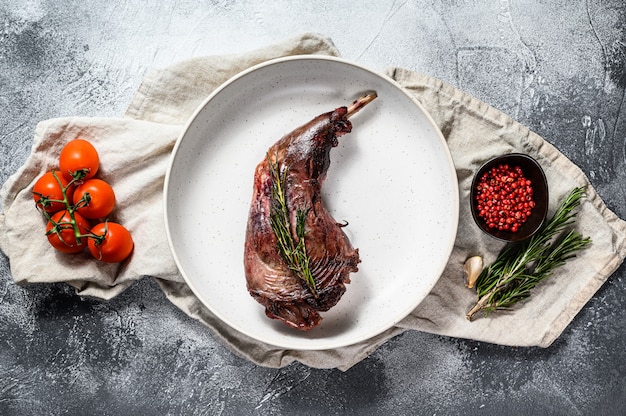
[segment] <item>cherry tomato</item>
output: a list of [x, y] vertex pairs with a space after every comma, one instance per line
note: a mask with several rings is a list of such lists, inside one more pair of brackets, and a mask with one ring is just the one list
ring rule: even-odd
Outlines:
[[114, 208], [116, 203], [116, 198], [112, 188], [106, 181], [99, 179], [89, 179], [77, 186], [73, 194], [73, 203], [77, 212], [87, 218], [94, 219], [104, 218], [110, 214]]
[[67, 143], [60, 152], [59, 160], [61, 173], [69, 180], [73, 178], [80, 179], [88, 179], [94, 176], [97, 172], [99, 168], [99, 156], [94, 146], [88, 141], [81, 139], [76, 139]]
[[92, 256], [98, 260], [110, 263], [116, 263], [124, 260], [133, 252], [134, 245], [132, 237], [129, 231], [123, 226], [117, 223], [109, 222], [104, 222], [96, 225], [91, 229], [91, 233], [97, 236], [103, 236], [103, 238], [90, 238], [88, 242], [88, 249]]
[[[79, 243], [76, 237], [69, 212], [66, 210], [62, 210], [52, 215], [51, 219], [48, 223], [46, 229], [46, 235], [51, 245], [56, 249], [65, 253], [76, 253], [87, 247], [87, 238], [81, 238]], [[89, 233], [90, 224], [87, 219], [74, 211], [74, 218], [78, 227], [79, 233], [83, 235]]]
[[74, 189], [73, 185], [67, 188], [69, 182], [58, 170], [55, 170], [53, 175], [53, 171], [47, 172], [38, 179], [33, 187], [33, 197], [38, 207], [45, 210], [47, 213], [51, 214], [67, 208], [66, 204], [63, 202], [64, 198], [62, 188], [66, 188], [66, 191], [68, 202], [71, 202]]

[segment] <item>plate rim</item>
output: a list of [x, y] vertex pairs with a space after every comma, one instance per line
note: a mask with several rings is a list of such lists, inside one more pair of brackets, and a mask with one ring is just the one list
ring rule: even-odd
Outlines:
[[[331, 55], [315, 55], [292, 55], [270, 59], [256, 64], [235, 74], [216, 88], [197, 106], [184, 125], [175, 142], [169, 157], [164, 179], [163, 192], [163, 207], [166, 235], [169, 249], [177, 268], [185, 283], [190, 289], [199, 302], [211, 312], [218, 320], [229, 328], [256, 341], [275, 347], [297, 351], [310, 351], [334, 349], [356, 344], [366, 341], [391, 329], [408, 316], [428, 295], [439, 280], [448, 262], [455, 243], [459, 220], [459, 200], [458, 179], [452, 155], [446, 140], [430, 113], [426, 109], [418, 100], [396, 81], [384, 73], [375, 71], [351, 60]], [[222, 313], [216, 311], [214, 307], [205, 303], [201, 295], [185, 271], [175, 248], [168, 213], [168, 199], [171, 178], [176, 156], [188, 131], [198, 116], [211, 101], [225, 89], [247, 75], [261, 69], [276, 65], [294, 61], [308, 61], [329, 61], [349, 66], [373, 75], [388, 83], [410, 100], [420, 111], [441, 143], [447, 160], [448, 173], [456, 186], [453, 186], [453, 206], [451, 230], [451, 239], [448, 244], [446, 261], [439, 267], [439, 277], [431, 282], [426, 295], [413, 304], [408, 311], [403, 311], [402, 316], [397, 320], [392, 320], [386, 325], [375, 328], [351, 342], [340, 341], [326, 345], [312, 345], [308, 347], [299, 346], [295, 347], [283, 342], [274, 343], [251, 335], [237, 325], [224, 318]], [[213, 329], [218, 332], [217, 328]]]

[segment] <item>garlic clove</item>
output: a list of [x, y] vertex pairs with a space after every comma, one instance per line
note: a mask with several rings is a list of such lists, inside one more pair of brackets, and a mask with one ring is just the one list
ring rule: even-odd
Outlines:
[[464, 265], [465, 277], [465, 283], [468, 288], [473, 288], [483, 268], [483, 260], [481, 256], [474, 256], [467, 259]]

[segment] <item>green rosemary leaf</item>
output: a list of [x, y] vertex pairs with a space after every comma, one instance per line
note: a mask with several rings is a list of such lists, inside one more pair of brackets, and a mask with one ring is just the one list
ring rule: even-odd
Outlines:
[[295, 237], [293, 234], [290, 219], [290, 212], [287, 203], [285, 190], [287, 169], [281, 169], [278, 162], [272, 162], [269, 154], [266, 155], [269, 166], [272, 179], [272, 183], [270, 207], [270, 224], [277, 240], [277, 249], [286, 263], [289, 269], [293, 271], [297, 277], [303, 280], [307, 285], [315, 297], [317, 297], [316, 285], [310, 269], [310, 260], [306, 249], [305, 240], [306, 232], [305, 228], [306, 216], [309, 211], [299, 208], [296, 209], [296, 214]]
[[566, 228], [575, 223], [576, 214], [575, 209], [579, 204], [584, 192], [583, 188], [578, 187], [573, 189], [561, 203], [553, 216], [541, 230], [527, 241], [519, 245], [508, 245], [490, 266], [482, 270], [476, 282], [478, 300], [466, 316], [470, 321], [477, 312], [483, 311], [487, 314], [495, 310], [506, 308], [521, 300], [529, 297], [533, 288], [539, 283], [550, 276], [556, 269], [564, 264], [570, 258], [575, 257], [574, 253], [584, 248], [591, 243], [591, 239], [573, 230], [568, 231], [563, 238], [558, 237]]

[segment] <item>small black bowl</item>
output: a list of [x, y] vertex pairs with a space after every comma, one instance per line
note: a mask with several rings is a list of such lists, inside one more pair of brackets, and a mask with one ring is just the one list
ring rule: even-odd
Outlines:
[[[497, 157], [488, 161], [478, 170], [474, 176], [470, 193], [470, 203], [472, 215], [477, 225], [486, 233], [498, 239], [508, 242], [517, 242], [522, 241], [532, 236], [539, 230], [546, 220], [548, 208], [548, 186], [544, 171], [535, 159], [527, 155], [519, 153], [512, 153]], [[524, 176], [532, 182], [533, 194], [533, 199], [536, 205], [532, 210], [530, 216], [516, 232], [494, 228], [489, 228], [486, 223], [478, 214], [476, 196], [477, 192], [476, 188], [479, 181], [483, 174], [492, 168], [502, 164], [507, 164], [511, 167], [519, 166], [523, 172]]]

